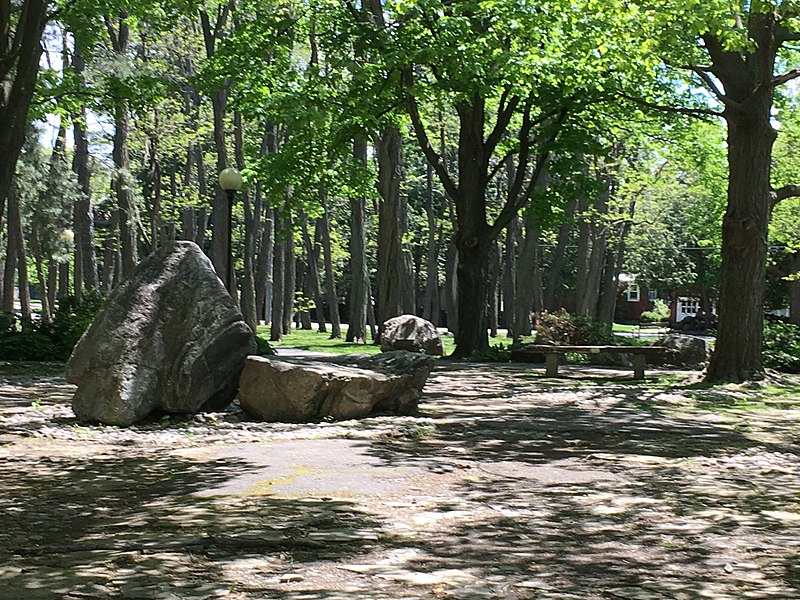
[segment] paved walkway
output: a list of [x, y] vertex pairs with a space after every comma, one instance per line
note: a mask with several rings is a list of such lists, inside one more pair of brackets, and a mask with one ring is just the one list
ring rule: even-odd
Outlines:
[[167, 420], [124, 430], [76, 425], [67, 406], [71, 388], [54, 375], [0, 368], [0, 599], [147, 598], [308, 599], [337, 598], [633, 598], [800, 598], [800, 478], [796, 439], [800, 417], [793, 395], [781, 397], [785, 408], [760, 408], [751, 401], [761, 392], [738, 389], [712, 392], [687, 388], [675, 374], [642, 384], [626, 381], [627, 371], [571, 369], [559, 382], [532, 375], [526, 366], [442, 364], [429, 379], [419, 417], [382, 417], [342, 423], [280, 425], [249, 422], [237, 408], [187, 421]]

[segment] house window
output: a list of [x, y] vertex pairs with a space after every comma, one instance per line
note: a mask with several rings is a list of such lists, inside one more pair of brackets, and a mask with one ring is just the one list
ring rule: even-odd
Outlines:
[[648, 293], [648, 301], [653, 302], [657, 299], [657, 291], [655, 290], [649, 290]]
[[640, 296], [640, 292], [639, 285], [636, 283], [632, 282], [628, 284], [626, 292], [627, 296], [627, 300], [630, 302], [639, 302]]

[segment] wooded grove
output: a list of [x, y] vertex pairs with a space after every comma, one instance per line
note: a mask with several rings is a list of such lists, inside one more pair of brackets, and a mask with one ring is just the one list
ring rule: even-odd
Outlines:
[[[657, 298], [698, 297], [705, 311], [719, 314], [718, 339], [707, 374], [708, 381], [741, 381], [763, 377], [762, 341], [765, 310], [789, 307], [791, 321], [800, 325], [800, 235], [798, 228], [800, 112], [795, 81], [800, 76], [794, 43], [800, 40], [800, 2], [695, 0], [368, 0], [269, 0], [134, 2], [130, 0], [0, 0], [0, 211], [2, 308], [8, 328], [50, 323], [65, 297], [77, 305], [106, 293], [125, 279], [142, 259], [174, 239], [193, 240], [207, 253], [253, 329], [268, 322], [272, 341], [298, 326], [366, 344], [376, 339], [382, 321], [401, 314], [414, 313], [454, 333], [458, 358], [486, 349], [502, 327], [511, 339], [532, 334], [534, 314], [565, 309], [605, 324], [627, 319], [623, 298], [633, 282]], [[236, 169], [245, 179], [241, 191], [225, 193], [217, 177], [226, 168]], [[31, 291], [42, 301], [33, 312]]]

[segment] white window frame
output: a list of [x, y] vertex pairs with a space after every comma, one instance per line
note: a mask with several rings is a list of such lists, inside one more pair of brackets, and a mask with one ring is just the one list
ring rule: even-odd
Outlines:
[[630, 282], [627, 287], [626, 292], [626, 297], [628, 302], [639, 302], [641, 295], [640, 288], [638, 284], [634, 282]]

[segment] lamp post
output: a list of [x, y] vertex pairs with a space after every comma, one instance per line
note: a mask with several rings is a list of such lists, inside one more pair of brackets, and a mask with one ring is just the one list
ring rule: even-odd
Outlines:
[[225, 285], [231, 295], [234, 295], [234, 281], [232, 263], [232, 208], [234, 201], [236, 192], [241, 189], [243, 180], [241, 175], [235, 168], [226, 168], [220, 172], [218, 181], [220, 186], [225, 192], [227, 199], [227, 256], [226, 260]]

